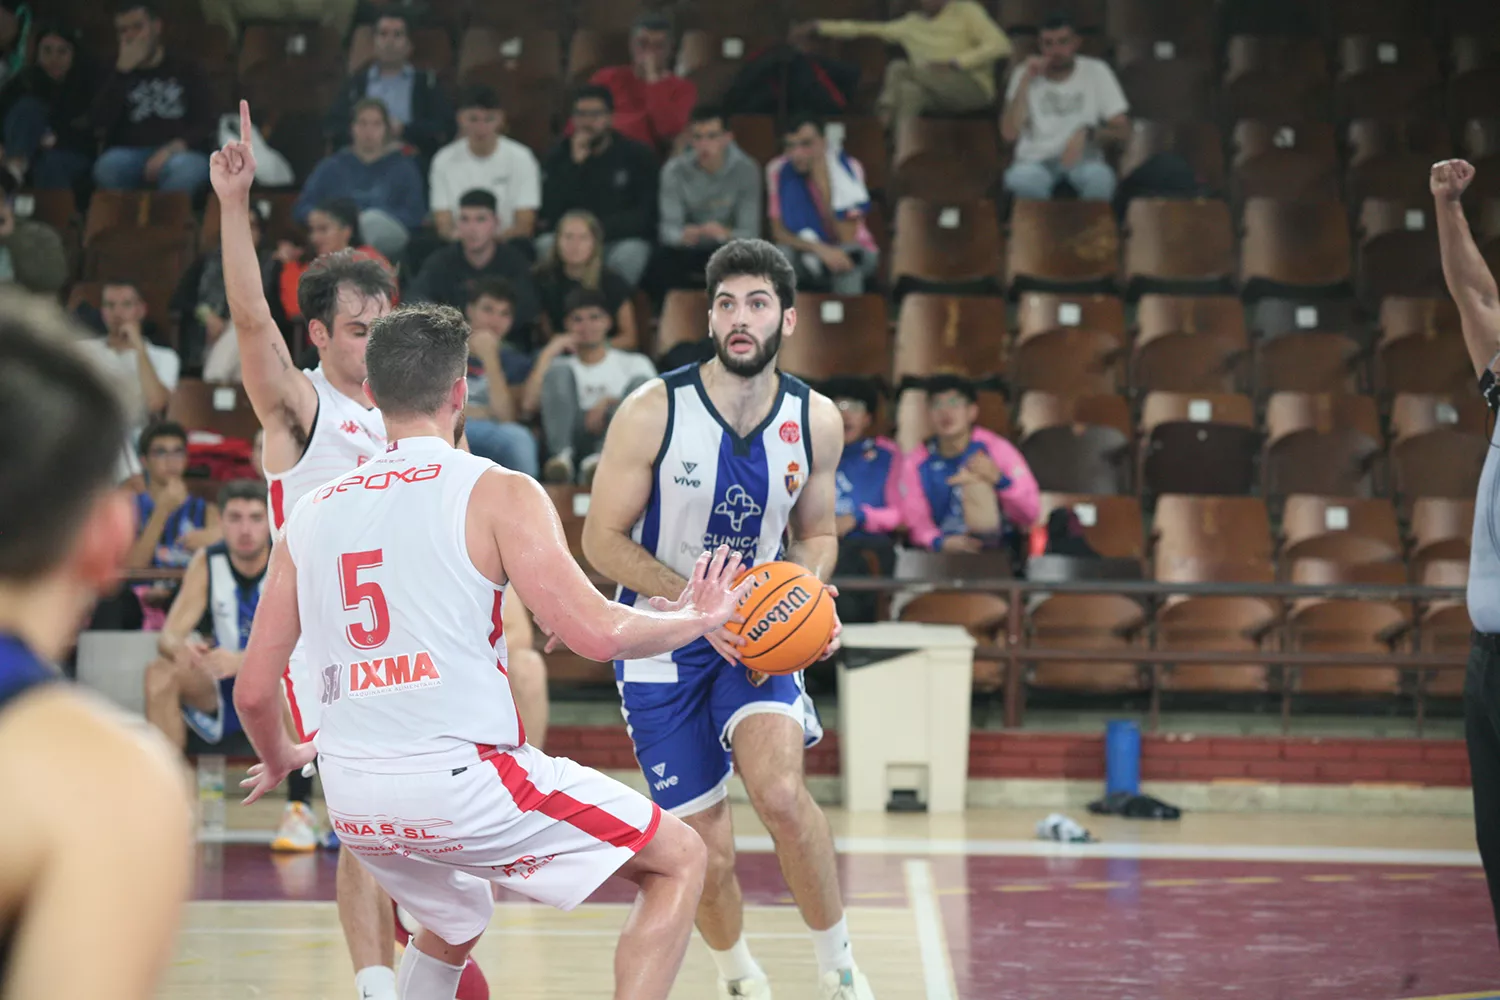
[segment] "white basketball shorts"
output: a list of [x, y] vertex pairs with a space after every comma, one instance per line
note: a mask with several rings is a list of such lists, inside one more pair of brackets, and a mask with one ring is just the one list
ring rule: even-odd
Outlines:
[[474, 764], [449, 770], [398, 774], [373, 772], [346, 758], [318, 758], [330, 820], [343, 845], [359, 857], [388, 894], [424, 926], [455, 946], [480, 935], [493, 913], [491, 882], [566, 911], [579, 904], [653, 838], [660, 824], [661, 810], [645, 797], [617, 781], [566, 758], [553, 758], [528, 745], [507, 751], [477, 746]]

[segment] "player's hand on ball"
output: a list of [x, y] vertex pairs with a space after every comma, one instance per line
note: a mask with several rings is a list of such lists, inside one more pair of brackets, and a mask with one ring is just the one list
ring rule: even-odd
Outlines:
[[[820, 662], [828, 660], [841, 648], [841, 638], [842, 624], [835, 605], [834, 616], [834, 623], [829, 642], [822, 654], [818, 658]], [[826, 591], [829, 597], [836, 599], [839, 593], [837, 587], [830, 585], [826, 585]]]
[[1461, 159], [1451, 159], [1435, 163], [1431, 169], [1430, 178], [1430, 188], [1435, 197], [1452, 201], [1458, 201], [1475, 175], [1475, 167]]
[[736, 585], [741, 569], [742, 555], [721, 544], [714, 552], [710, 561], [706, 552], [697, 559], [688, 589], [691, 593], [683, 609], [696, 612], [710, 623], [715, 630], [734, 617], [738, 606], [754, 587], [754, 578], [748, 575]]
[[310, 741], [293, 746], [284, 760], [258, 762], [250, 768], [248, 777], [240, 783], [241, 787], [250, 789], [242, 804], [250, 804], [276, 788], [287, 775], [295, 770], [300, 770], [317, 759], [317, 752], [314, 743]]
[[210, 158], [210, 175], [213, 188], [222, 202], [231, 199], [246, 199], [254, 180], [256, 165], [251, 142], [252, 128], [248, 102], [243, 99], [240, 103], [240, 139], [228, 142]]

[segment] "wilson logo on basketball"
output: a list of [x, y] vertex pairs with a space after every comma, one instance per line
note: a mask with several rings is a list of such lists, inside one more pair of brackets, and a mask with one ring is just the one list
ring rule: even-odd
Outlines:
[[757, 617], [743, 633], [749, 641], [755, 642], [762, 638], [774, 625], [788, 623], [795, 612], [813, 600], [813, 595], [801, 585], [793, 587], [773, 605]]
[[413, 657], [407, 654], [352, 663], [349, 672], [349, 693], [351, 697], [360, 698], [434, 686], [441, 683], [441, 676], [428, 651], [421, 651]]

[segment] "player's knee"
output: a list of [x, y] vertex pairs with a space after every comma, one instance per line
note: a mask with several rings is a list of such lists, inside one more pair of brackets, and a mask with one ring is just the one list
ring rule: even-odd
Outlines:
[[708, 853], [703, 841], [696, 831], [676, 817], [663, 812], [657, 832], [651, 843], [656, 868], [660, 873], [682, 878], [701, 886], [707, 864]]
[[800, 822], [805, 788], [798, 777], [778, 775], [765, 781], [750, 789], [750, 795], [757, 814], [772, 832], [794, 827]]
[[148, 699], [158, 698], [172, 694], [178, 690], [179, 682], [176, 667], [170, 660], [159, 658], [150, 663], [146, 668], [144, 676], [144, 691]]

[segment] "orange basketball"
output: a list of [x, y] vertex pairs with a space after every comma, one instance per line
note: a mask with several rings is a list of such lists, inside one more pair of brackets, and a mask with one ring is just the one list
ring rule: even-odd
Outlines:
[[737, 584], [749, 576], [755, 577], [756, 585], [740, 604], [737, 613], [747, 620], [742, 624], [731, 621], [725, 628], [748, 639], [740, 648], [740, 657], [747, 667], [766, 674], [790, 674], [804, 669], [816, 661], [831, 640], [835, 619], [834, 601], [821, 581], [804, 567], [788, 562], [771, 562], [747, 570], [736, 580]]

